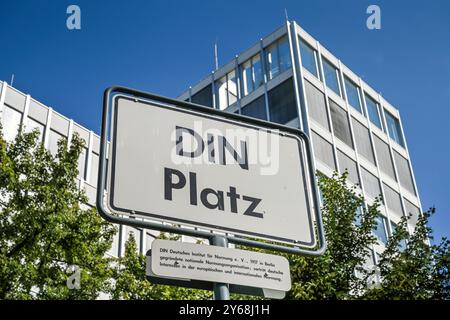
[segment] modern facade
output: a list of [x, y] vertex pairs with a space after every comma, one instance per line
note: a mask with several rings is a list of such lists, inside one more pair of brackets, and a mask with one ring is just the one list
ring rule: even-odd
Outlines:
[[375, 233], [379, 243], [374, 246], [370, 264], [377, 262], [377, 258], [402, 216], [412, 214], [408, 227], [411, 233], [422, 210], [399, 111], [364, 81], [295, 22], [286, 21], [285, 25], [236, 56], [233, 60], [216, 70], [181, 94], [178, 99], [200, 104], [226, 111], [245, 115], [296, 127], [307, 133], [311, 140], [314, 152], [316, 169], [330, 177], [335, 170], [342, 173], [347, 169], [349, 184], [356, 184], [369, 205], [377, 196], [381, 195], [383, 200], [382, 215], [378, 217]]
[[[286, 24], [238, 55], [234, 59], [182, 93], [178, 98], [218, 109], [276, 122], [299, 128], [307, 133], [311, 139], [314, 152], [316, 169], [329, 176], [336, 170], [341, 173], [347, 169], [349, 173], [349, 183], [356, 184], [370, 204], [380, 193], [384, 200], [375, 234], [379, 240], [368, 263], [373, 264], [377, 262], [377, 253], [382, 251], [387, 240], [402, 216], [412, 213], [413, 217], [408, 226], [411, 232], [421, 211], [420, 201], [404, 134], [399, 111], [293, 21]], [[42, 142], [52, 153], [56, 153], [58, 140], [62, 137], [70, 138], [76, 131], [86, 142], [86, 147], [79, 160], [79, 187], [85, 189], [91, 205], [95, 205], [95, 200], [99, 159], [99, 136], [34, 99], [10, 86], [5, 82], [0, 82], [0, 117], [5, 138], [9, 140], [14, 138], [20, 125], [27, 131], [38, 128]], [[119, 232], [115, 238], [110, 252], [111, 256], [120, 256], [124, 251], [124, 243], [129, 233], [134, 233], [140, 252], [145, 253], [158, 232], [121, 226]]]

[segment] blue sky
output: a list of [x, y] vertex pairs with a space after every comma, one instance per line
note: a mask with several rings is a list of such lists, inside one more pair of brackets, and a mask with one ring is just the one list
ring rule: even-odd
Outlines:
[[[290, 19], [296, 20], [299, 24], [400, 110], [424, 210], [435, 205], [438, 211], [431, 221], [436, 237], [450, 236], [450, 160], [449, 124], [450, 109], [450, 2], [446, 0], [424, 1], [366, 1], [362, 0], [332, 1], [235, 1], [134, 1], [90, 1], [84, 0], [60, 1], [31, 1], [15, 0], [2, 3], [0, 14], [0, 79], [10, 82], [11, 74], [15, 74], [14, 86], [94, 131], [99, 132], [100, 124], [102, 93], [105, 88], [112, 85], [122, 85], [174, 97], [212, 71], [214, 67], [213, 45], [217, 38], [219, 46], [219, 63], [223, 64], [283, 24], [285, 7]], [[81, 30], [69, 31], [66, 27], [66, 7], [75, 3], [81, 7]], [[382, 30], [367, 30], [366, 25], [366, 9], [372, 3], [381, 7]]]

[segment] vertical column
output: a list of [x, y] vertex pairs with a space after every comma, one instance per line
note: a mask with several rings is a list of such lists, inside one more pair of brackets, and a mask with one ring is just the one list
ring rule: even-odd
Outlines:
[[53, 110], [50, 106], [48, 109], [46, 124], [45, 126], [44, 143], [44, 147], [47, 148], [49, 147], [49, 139], [51, 127], [51, 122]]
[[264, 85], [264, 96], [265, 102], [266, 116], [266, 120], [270, 122], [270, 114], [268, 97], [267, 84], [268, 81], [267, 76], [267, 63], [265, 53], [264, 55], [263, 39], [260, 39], [260, 55], [262, 71], [263, 75]]

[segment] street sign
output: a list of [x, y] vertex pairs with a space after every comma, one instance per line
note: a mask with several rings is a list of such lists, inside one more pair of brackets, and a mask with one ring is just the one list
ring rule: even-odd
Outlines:
[[111, 87], [104, 91], [97, 196], [97, 210], [103, 218], [114, 223], [207, 239], [215, 245], [225, 246], [229, 243], [301, 255], [318, 256], [323, 254], [326, 248], [314, 167], [313, 155], [308, 136], [298, 129], [278, 124], [131, 89], [123, 87]]
[[[214, 289], [214, 283], [212, 282], [199, 280], [175, 278], [163, 276], [159, 276], [153, 273], [151, 269], [151, 262], [152, 258], [151, 254], [151, 250], [148, 250], [146, 254], [146, 277], [151, 283], [155, 284], [175, 286], [189, 288], [193, 289], [212, 290]], [[229, 292], [237, 294], [260, 296], [272, 299], [283, 299], [287, 293], [285, 291], [263, 288], [254, 287], [246, 286], [238, 284], [229, 284]]]
[[111, 211], [118, 214], [141, 215], [157, 220], [221, 231], [229, 233], [298, 244], [310, 248], [315, 246], [312, 211], [309, 199], [303, 141], [296, 135], [251, 124], [185, 109], [175, 105], [168, 105], [119, 95], [114, 98], [112, 121], [112, 135], [109, 159], [110, 163], [107, 205]]
[[152, 257], [150, 261], [150, 269], [152, 274], [161, 277], [166, 277], [178, 280], [195, 280], [233, 284], [242, 286], [264, 288], [279, 291], [289, 291], [291, 287], [291, 281], [288, 260], [281, 256], [237, 249], [165, 240], [154, 240], [152, 244]]

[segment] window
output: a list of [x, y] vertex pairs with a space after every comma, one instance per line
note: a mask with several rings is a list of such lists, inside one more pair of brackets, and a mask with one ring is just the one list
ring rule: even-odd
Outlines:
[[386, 245], [388, 240], [387, 235], [386, 219], [384, 216], [378, 215], [376, 218], [376, 226], [374, 230], [374, 234], [378, 239], [381, 242], [385, 245]]
[[270, 117], [270, 121], [285, 124], [293, 119], [297, 117], [297, 110], [292, 79], [288, 79], [268, 92], [268, 98]]
[[331, 169], [334, 170], [336, 169], [335, 164], [332, 144], [313, 131], [311, 131], [312, 135], [312, 141], [314, 150], [314, 154], [315, 158], [320, 160], [320, 161]]
[[329, 88], [333, 91], [338, 95], [341, 96], [340, 91], [340, 84], [339, 80], [338, 71], [331, 63], [324, 58], [323, 59], [323, 68], [325, 80], [325, 82], [328, 88]]
[[420, 216], [420, 211], [419, 207], [418, 207], [409, 201], [405, 198], [403, 198], [404, 201], [406, 214], [407, 216], [411, 215], [410, 219], [408, 220], [408, 224], [414, 229], [418, 219]]
[[354, 225], [361, 226], [362, 222], [363, 214], [364, 210], [363, 207], [358, 207], [356, 210], [354, 223], [356, 224]]
[[92, 151], [90, 173], [89, 184], [90, 184], [95, 187], [97, 186], [98, 173], [99, 169], [99, 155], [93, 152]]
[[[404, 251], [405, 250], [407, 246], [407, 242], [406, 239], [402, 239], [399, 244], [399, 247], [398, 247], [400, 251]], [[398, 226], [398, 225], [391, 220], [390, 222], [391, 228], [391, 237], [394, 234]]]
[[305, 90], [308, 107], [309, 116], [316, 122], [329, 131], [330, 131], [327, 114], [327, 110], [325, 102], [325, 97], [323, 93], [313, 85], [309, 82], [305, 80]]
[[2, 129], [3, 137], [5, 141], [10, 142], [14, 140], [18, 132], [20, 126], [22, 115], [22, 114], [14, 109], [9, 107], [5, 105], [2, 116], [1, 120], [2, 122]]
[[375, 160], [371, 142], [368, 128], [354, 118], [352, 116], [352, 123], [355, 141], [358, 150], [358, 154], [362, 155], [366, 159], [370, 161], [371, 163], [375, 165]]
[[396, 180], [393, 164], [391, 156], [388, 145], [375, 135], [373, 135], [374, 139], [374, 142], [377, 155], [378, 163], [381, 170], [382, 171], [393, 179]]
[[359, 112], [362, 113], [360, 98], [360, 91], [356, 84], [348, 78], [344, 77], [346, 92], [347, 98], [349, 105], [355, 109]]
[[370, 121], [374, 124], [381, 130], [382, 130], [382, 125], [380, 119], [378, 104], [375, 101], [375, 100], [370, 97], [366, 94], [365, 93], [365, 98], [367, 109], [368, 114]]
[[212, 87], [210, 84], [196, 93], [191, 97], [191, 102], [194, 103], [210, 107], [213, 107], [212, 91]]
[[398, 152], [394, 150], [394, 159], [397, 169], [400, 182], [401, 186], [410, 192], [411, 194], [416, 195], [412, 174], [410, 169], [408, 160], [399, 154]]
[[234, 70], [233, 70], [215, 82], [216, 86], [216, 94], [217, 104], [220, 110], [223, 110], [232, 105], [237, 101], [237, 88], [236, 75]]
[[389, 210], [395, 213], [400, 217], [404, 214], [402, 208], [400, 195], [394, 190], [385, 184], [383, 184], [385, 197], [385, 203]]
[[300, 51], [302, 62], [303, 67], [309, 71], [312, 74], [318, 78], [317, 57], [316, 51], [310, 46], [305, 42], [302, 40], [300, 40]]
[[347, 169], [348, 173], [348, 180], [354, 184], [360, 184], [357, 168], [356, 162], [339, 150], [337, 150], [337, 152], [339, 167], [341, 174], [344, 173]]
[[340, 107], [333, 101], [329, 99], [331, 118], [333, 126], [334, 135], [340, 140], [345, 143], [353, 149], [353, 145], [350, 130], [349, 122], [347, 116], [347, 112]]
[[58, 151], [58, 144], [59, 140], [63, 139], [64, 137], [60, 134], [53, 130], [50, 130], [49, 134], [48, 149], [53, 156], [56, 156]]
[[241, 71], [242, 87], [243, 97], [249, 94], [255, 90], [263, 84], [263, 78], [261, 62], [260, 55], [258, 54], [253, 57], [245, 62], [245, 63], [241, 65]]
[[28, 118], [26, 127], [24, 129], [25, 132], [31, 132], [37, 129], [39, 133], [38, 140], [40, 142], [44, 141], [43, 140], [44, 129], [44, 125], [30, 118]]
[[361, 167], [361, 173], [362, 179], [364, 186], [365, 192], [370, 198], [374, 199], [379, 196], [380, 196], [381, 192], [380, 184], [378, 178], [371, 173], [367, 170], [365, 168]]
[[291, 63], [289, 43], [287, 37], [283, 37], [271, 45], [265, 50], [266, 54], [267, 68], [267, 72], [269, 80], [270, 80], [291, 67]]
[[264, 120], [267, 120], [265, 101], [265, 99], [264, 95], [263, 95], [241, 108], [241, 114], [244, 115]]
[[386, 125], [388, 130], [389, 135], [391, 139], [401, 146], [404, 147], [404, 142], [401, 131], [399, 120], [395, 118], [392, 114], [385, 110]]

